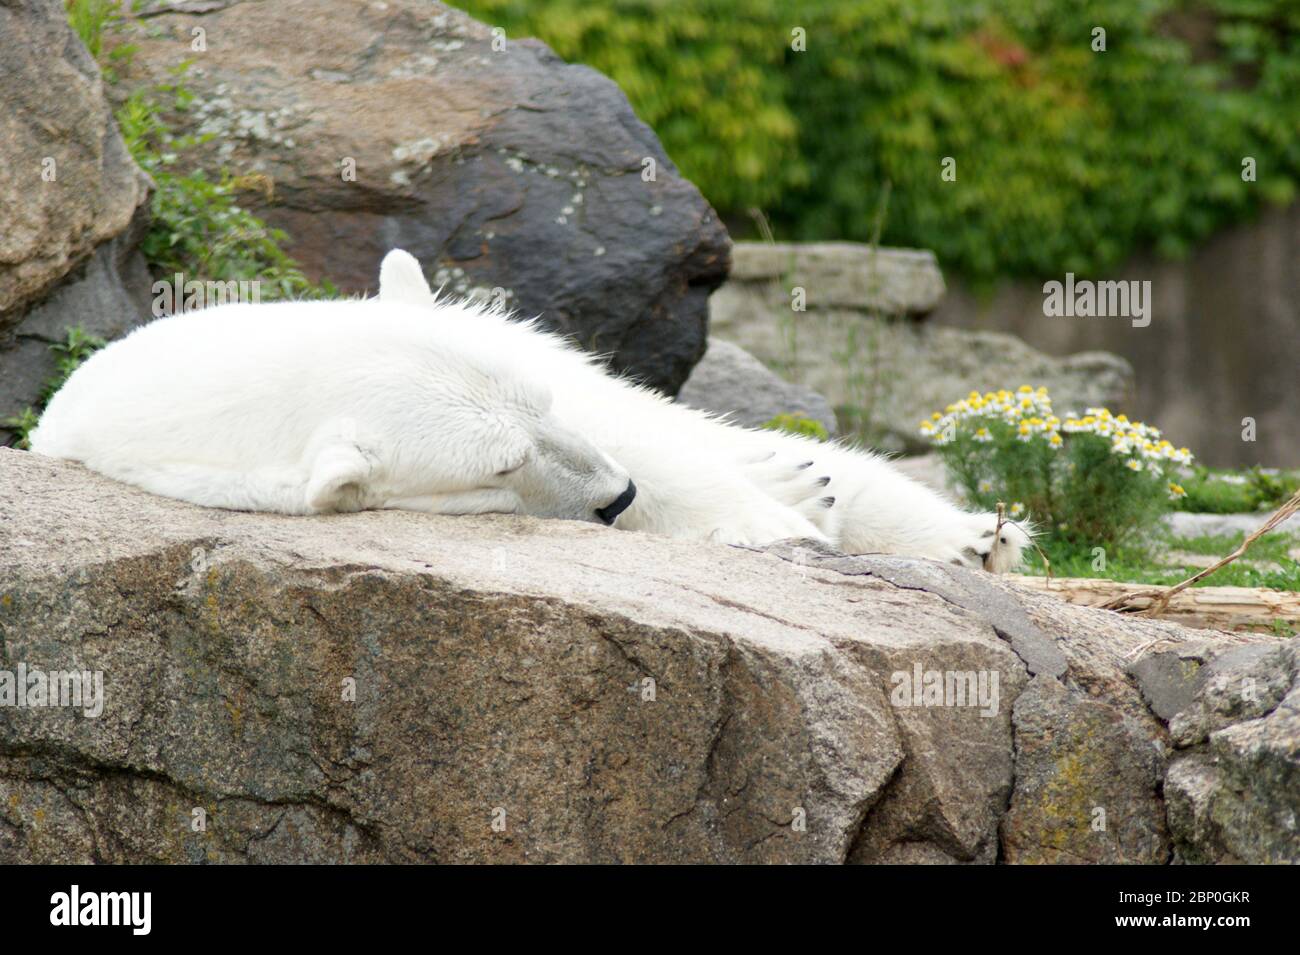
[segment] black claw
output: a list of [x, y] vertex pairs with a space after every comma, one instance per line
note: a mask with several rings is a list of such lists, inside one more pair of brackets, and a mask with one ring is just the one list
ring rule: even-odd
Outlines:
[[836, 498], [832, 496], [828, 496], [820, 499], [820, 504], [824, 507], [829, 508], [834, 505]]
[[796, 470], [803, 470], [811, 467], [814, 462], [810, 460], [797, 466]]
[[828, 485], [831, 479], [830, 476], [823, 476], [816, 481], [816, 486], [824, 487]]

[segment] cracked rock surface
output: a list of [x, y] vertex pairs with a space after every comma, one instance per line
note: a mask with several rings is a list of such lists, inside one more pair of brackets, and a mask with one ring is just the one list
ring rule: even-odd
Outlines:
[[[0, 862], [1035, 862], [1296, 861], [1296, 658], [1285, 644], [1254, 635], [1212, 634], [1080, 608], [1016, 590], [985, 574], [895, 558], [847, 558], [790, 541], [761, 552], [619, 532], [594, 525], [499, 516], [448, 518], [390, 511], [302, 519], [204, 509], [147, 495], [66, 463], [0, 449]], [[100, 672], [103, 709], [5, 704], [5, 678], [19, 670]], [[1182, 710], [1155, 715], [1129, 667], [1158, 653], [1189, 661]], [[1197, 676], [1216, 663], [1227, 683]], [[1194, 728], [1172, 739], [1167, 721]]]

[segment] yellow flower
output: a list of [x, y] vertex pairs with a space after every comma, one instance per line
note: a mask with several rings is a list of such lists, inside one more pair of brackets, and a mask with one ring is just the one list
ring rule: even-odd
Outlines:
[[1022, 394], [1028, 394], [1032, 393], [1034, 389], [1029, 385], [1025, 384], [1018, 388], [1018, 392]]

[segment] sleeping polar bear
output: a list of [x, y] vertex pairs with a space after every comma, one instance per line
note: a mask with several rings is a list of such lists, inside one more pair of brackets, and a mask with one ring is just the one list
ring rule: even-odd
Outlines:
[[397, 249], [384, 258], [378, 299], [226, 305], [156, 320], [90, 357], [53, 398], [32, 436], [32, 451], [82, 462], [93, 470], [156, 493], [206, 506], [297, 514], [392, 508], [447, 514], [511, 513], [602, 522], [619, 528], [749, 546], [795, 537], [817, 539], [847, 553], [892, 553], [1005, 571], [1016, 567], [1029, 537], [1013, 524], [998, 529], [996, 515], [965, 512], [868, 452], [778, 432], [737, 427], [606, 373], [595, 359], [559, 338], [490, 306], [437, 299], [414, 258]]

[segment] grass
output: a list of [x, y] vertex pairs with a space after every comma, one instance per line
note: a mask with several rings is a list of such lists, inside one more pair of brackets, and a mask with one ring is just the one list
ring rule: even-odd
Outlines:
[[99, 60], [103, 52], [104, 35], [112, 27], [121, 20], [121, 0], [67, 0], [66, 4], [69, 24], [95, 59]]
[[1223, 514], [1238, 513], [1251, 513], [1262, 510], [1272, 510], [1284, 503], [1300, 489], [1300, 473], [1271, 471], [1257, 467], [1238, 472], [1217, 470], [1196, 467], [1193, 474], [1182, 481], [1186, 494], [1177, 509], [1190, 512]]
[[[1160, 556], [1173, 551], [1217, 558], [1229, 553], [1244, 541], [1245, 534], [1177, 538], [1166, 533], [1149, 546], [1122, 546], [1105, 550], [1103, 564], [1090, 550], [1048, 552], [1055, 577], [1101, 578], [1159, 586], [1172, 586], [1191, 576], [1202, 568], [1183, 563], [1169, 563]], [[1193, 586], [1224, 586], [1261, 587], [1300, 592], [1300, 563], [1287, 552], [1300, 547], [1300, 534], [1274, 533], [1260, 538], [1243, 557]], [[1024, 574], [1042, 576], [1045, 572], [1041, 558], [1032, 551], [1023, 570]]]

